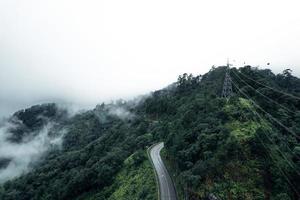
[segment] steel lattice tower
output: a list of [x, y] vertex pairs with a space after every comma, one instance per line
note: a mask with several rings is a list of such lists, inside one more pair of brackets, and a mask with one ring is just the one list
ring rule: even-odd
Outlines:
[[227, 65], [225, 77], [223, 86], [222, 95], [223, 98], [227, 98], [227, 99], [231, 97], [233, 92], [232, 87], [231, 79], [230, 74], [230, 65], [228, 61]]

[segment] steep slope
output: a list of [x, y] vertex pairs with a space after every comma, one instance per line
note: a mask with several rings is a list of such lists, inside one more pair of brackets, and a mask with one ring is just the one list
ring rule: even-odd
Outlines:
[[[177, 188], [181, 195], [185, 194], [190, 198], [201, 199], [213, 194], [222, 199], [299, 199], [299, 178], [300, 167], [299, 158], [300, 102], [295, 95], [299, 96], [300, 80], [293, 76], [286, 70], [284, 74], [275, 75], [269, 70], [261, 70], [247, 66], [243, 68], [231, 70], [235, 94], [229, 101], [218, 97], [221, 93], [222, 85], [225, 71], [224, 67], [213, 69], [199, 81], [199, 77], [195, 77], [184, 75], [178, 79], [176, 90], [170, 91], [160, 91], [154, 94], [152, 98], [147, 99], [143, 108], [149, 115], [159, 121], [158, 136], [166, 141], [166, 157], [170, 162], [173, 169], [177, 174]], [[239, 79], [242, 74], [262, 84], [261, 85], [245, 78]], [[267, 95], [270, 99], [261, 96], [257, 91]], [[270, 90], [269, 87], [274, 88], [278, 91]], [[282, 110], [286, 107], [292, 111]], [[284, 126], [279, 125], [278, 122], [284, 124]], [[253, 89], [248, 86], [252, 85]]]
[[[98, 105], [95, 109], [69, 117], [60, 114], [49, 117], [56, 125], [51, 134], [64, 130], [62, 147], [49, 149], [39, 162], [35, 163], [29, 172], [0, 186], [0, 199], [141, 199], [155, 199], [156, 195], [153, 172], [145, 155], [146, 148], [155, 142], [164, 141], [166, 146], [164, 156], [171, 169], [176, 175], [176, 184], [180, 197], [187, 196], [196, 199], [204, 199], [212, 194], [222, 199], [298, 199], [300, 188], [300, 147], [299, 143], [300, 117], [300, 80], [292, 75], [289, 70], [277, 75], [268, 70], [261, 70], [248, 66], [230, 70], [235, 94], [228, 100], [220, 98], [226, 67], [213, 68], [204, 76], [181, 75], [177, 82], [164, 89], [154, 92], [137, 103], [135, 101], [127, 102], [119, 101], [114, 104]], [[32, 130], [23, 122], [16, 127], [27, 135], [31, 134], [45, 124], [38, 121], [30, 121]], [[8, 161], [3, 159], [0, 163], [5, 169]], [[40, 112], [31, 112], [39, 119]]]
[[[18, 178], [5, 182], [0, 189], [0, 199], [31, 199], [93, 199], [93, 196], [97, 194], [97, 199], [106, 199], [114, 193], [114, 188], [102, 194], [97, 193], [108, 189], [103, 189], [114, 183], [114, 181], [119, 179], [118, 174], [125, 170], [134, 169], [138, 171], [138, 166], [148, 166], [146, 156], [135, 156], [135, 153], [146, 149], [147, 145], [151, 144], [152, 135], [147, 132], [147, 128], [149, 124], [146, 120], [138, 116], [124, 118], [124, 112], [114, 112], [118, 109], [125, 110], [125, 105], [102, 105], [93, 110], [75, 115], [74, 117], [66, 118], [58, 125], [58, 129], [66, 129], [61, 149], [54, 148], [45, 153], [39, 162], [31, 163], [35, 165], [32, 170]], [[145, 187], [144, 197], [151, 197], [153, 192], [155, 195], [155, 185], [149, 184], [149, 188]], [[154, 183], [153, 172], [148, 170], [147, 173], [138, 175], [141, 177], [146, 176], [151, 184], [151, 176]], [[37, 107], [32, 107], [26, 111], [32, 113], [33, 118], [40, 118], [40, 114], [36, 115], [32, 110]], [[130, 158], [134, 164], [135, 168], [127, 167], [127, 160]], [[17, 126], [18, 129], [23, 130], [24, 123], [21, 121]], [[47, 105], [38, 106], [47, 110]], [[35, 127], [39, 121], [35, 123], [33, 119], [32, 125]], [[57, 118], [49, 118], [51, 122]], [[15, 141], [16, 144], [20, 144], [19, 141]]]

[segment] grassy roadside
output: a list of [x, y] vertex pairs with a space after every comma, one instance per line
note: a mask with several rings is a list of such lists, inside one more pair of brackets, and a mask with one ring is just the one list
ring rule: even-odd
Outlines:
[[156, 184], [153, 169], [150, 162], [147, 158], [146, 152], [140, 151], [133, 154], [125, 160], [124, 165], [122, 169], [117, 175], [112, 185], [106, 188], [102, 191], [89, 197], [83, 200], [94, 200], [98, 199], [113, 200], [157, 200]]

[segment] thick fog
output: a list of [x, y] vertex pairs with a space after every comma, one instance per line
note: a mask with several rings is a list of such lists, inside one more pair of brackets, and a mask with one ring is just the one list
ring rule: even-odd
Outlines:
[[7, 122], [2, 126], [0, 128], [0, 161], [4, 162], [2, 161], [8, 160], [7, 164], [0, 168], [0, 183], [4, 182], [20, 175], [28, 172], [34, 164], [41, 159], [50, 148], [60, 148], [62, 144], [62, 138], [65, 133], [65, 130], [61, 130], [54, 136], [49, 136], [49, 130], [54, 126], [50, 122], [39, 131], [35, 135], [34, 137], [29, 137], [23, 138], [22, 142], [18, 143], [12, 142], [9, 138], [12, 134], [8, 131], [14, 125]]
[[[185, 72], [197, 74], [202, 74], [208, 71], [212, 65], [221, 65], [226, 63], [228, 56], [236, 66], [241, 66], [244, 62], [251, 65], [270, 68], [277, 73], [286, 68], [293, 68], [295, 75], [300, 75], [300, 15], [298, 1], [285, 0], [273, 1], [269, 0], [263, 1], [256, 0], [248, 1], [233, 0], [225, 1], [195, 1], [159, 0], [150, 1], [130, 0], [126, 1], [116, 0], [107, 1], [89, 0], [50, 0], [46, 1], [34, 0], [0, 0], [0, 118], [18, 109], [37, 103], [53, 101], [69, 104], [80, 107], [88, 107], [102, 101], [109, 101], [116, 98], [128, 98], [163, 87], [175, 81], [178, 75]], [[268, 67], [265, 63], [271, 63]]]

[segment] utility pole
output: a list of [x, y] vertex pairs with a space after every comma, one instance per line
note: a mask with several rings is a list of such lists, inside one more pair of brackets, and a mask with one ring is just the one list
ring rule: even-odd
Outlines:
[[223, 87], [222, 93], [222, 97], [228, 99], [231, 97], [233, 92], [232, 87], [231, 79], [230, 74], [230, 64], [228, 59], [227, 62], [225, 77]]

